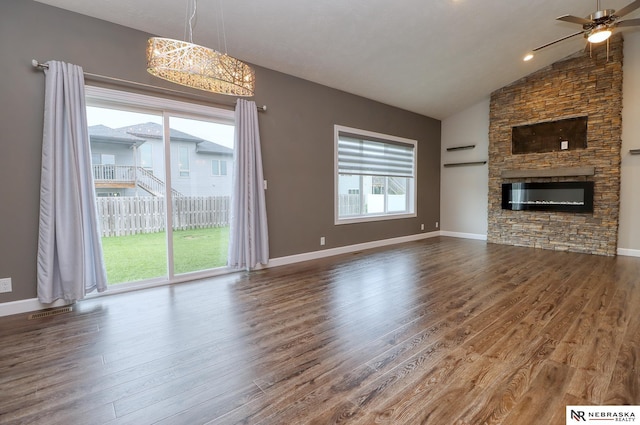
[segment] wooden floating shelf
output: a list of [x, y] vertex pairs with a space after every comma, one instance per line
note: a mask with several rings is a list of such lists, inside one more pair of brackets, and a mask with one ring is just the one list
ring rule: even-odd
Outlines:
[[485, 161], [464, 162], [458, 163], [446, 163], [445, 162], [444, 167], [454, 167], [463, 166], [478, 165], [482, 165], [487, 163], [486, 159]]
[[476, 145], [466, 145], [464, 146], [458, 146], [446, 148], [447, 151], [451, 151], [464, 150], [471, 149], [475, 148]]
[[586, 176], [591, 176], [595, 175], [595, 167], [589, 166], [591, 167], [570, 167], [547, 169], [516, 170], [504, 170], [500, 173], [502, 178], [522, 178], [545, 177], [563, 177]]
[[632, 149], [628, 152], [633, 155], [637, 155], [640, 154], [640, 149]]

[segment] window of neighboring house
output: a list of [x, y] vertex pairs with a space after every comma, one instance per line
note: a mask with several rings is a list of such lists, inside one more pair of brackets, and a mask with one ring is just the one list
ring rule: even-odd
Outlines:
[[393, 136], [335, 125], [335, 183], [335, 224], [343, 224], [357, 222], [412, 217], [416, 216], [415, 200], [416, 196], [416, 175], [417, 141]]
[[153, 156], [152, 145], [149, 143], [144, 143], [139, 146], [140, 166], [148, 170], [153, 170]]
[[111, 154], [92, 153], [92, 161], [93, 175], [95, 180], [115, 180], [115, 155]]
[[179, 146], [179, 156], [178, 160], [179, 168], [179, 177], [189, 177], [190, 173], [189, 158], [189, 151], [188, 147], [184, 146]]
[[213, 161], [212, 159], [212, 175], [215, 176], [226, 176], [227, 174], [227, 161], [214, 159]]
[[92, 163], [95, 165], [115, 165], [115, 155], [111, 154], [92, 153]]

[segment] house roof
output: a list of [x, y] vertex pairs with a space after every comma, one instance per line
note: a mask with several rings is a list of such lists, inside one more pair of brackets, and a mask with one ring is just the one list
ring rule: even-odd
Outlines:
[[206, 141], [202, 141], [196, 145], [196, 152], [206, 154], [233, 155], [233, 150], [229, 148], [222, 146], [212, 142]]
[[96, 142], [115, 143], [131, 145], [138, 145], [144, 143], [145, 139], [137, 137], [136, 136], [120, 130], [111, 128], [103, 125], [95, 125], [87, 127], [91, 142]]
[[[150, 122], [129, 126], [121, 127], [116, 130], [127, 132], [132, 135], [146, 139], [162, 139], [163, 135], [163, 128], [161, 124]], [[170, 129], [170, 139], [178, 141], [184, 141], [198, 143], [204, 141], [204, 139], [196, 137], [187, 133], [174, 129]]]
[[[150, 139], [162, 140], [162, 125], [151, 122], [145, 123], [122, 127], [114, 129], [103, 125], [95, 125], [89, 127], [89, 134], [92, 142], [118, 143], [133, 145], [139, 145]], [[189, 134], [175, 129], [170, 129], [170, 134], [171, 140], [176, 141], [193, 142], [196, 146], [196, 152], [206, 154], [233, 155], [233, 150], [224, 146]]]

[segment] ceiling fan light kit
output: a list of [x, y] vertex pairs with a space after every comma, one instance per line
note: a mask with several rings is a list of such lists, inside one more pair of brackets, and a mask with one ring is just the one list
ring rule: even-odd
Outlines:
[[612, 31], [605, 27], [606, 28], [600, 29], [595, 29], [590, 32], [587, 37], [588, 42], [595, 44], [597, 44], [606, 41], [612, 35]]
[[571, 15], [564, 15], [555, 19], [570, 23], [582, 25], [582, 30], [538, 47], [532, 50], [532, 53], [528, 54], [524, 57], [524, 61], [530, 61], [533, 57], [533, 53], [550, 46], [565, 40], [581, 34], [585, 37], [590, 44], [597, 44], [608, 40], [613, 34], [615, 27], [623, 27], [636, 26], [640, 25], [640, 19], [632, 19], [624, 21], [617, 20], [640, 7], [640, 0], [636, 0], [621, 9], [617, 11], [613, 9], [600, 10], [600, 1], [596, 0], [597, 11], [593, 13], [587, 18], [582, 18]]

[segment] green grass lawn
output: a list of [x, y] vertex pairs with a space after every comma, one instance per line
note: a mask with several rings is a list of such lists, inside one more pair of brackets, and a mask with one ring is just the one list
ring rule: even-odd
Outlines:
[[[167, 272], [166, 233], [158, 233], [102, 238], [103, 251], [109, 284], [114, 284], [166, 276]], [[179, 274], [224, 266], [227, 262], [229, 227], [215, 228], [180, 231], [173, 231], [175, 274]]]

